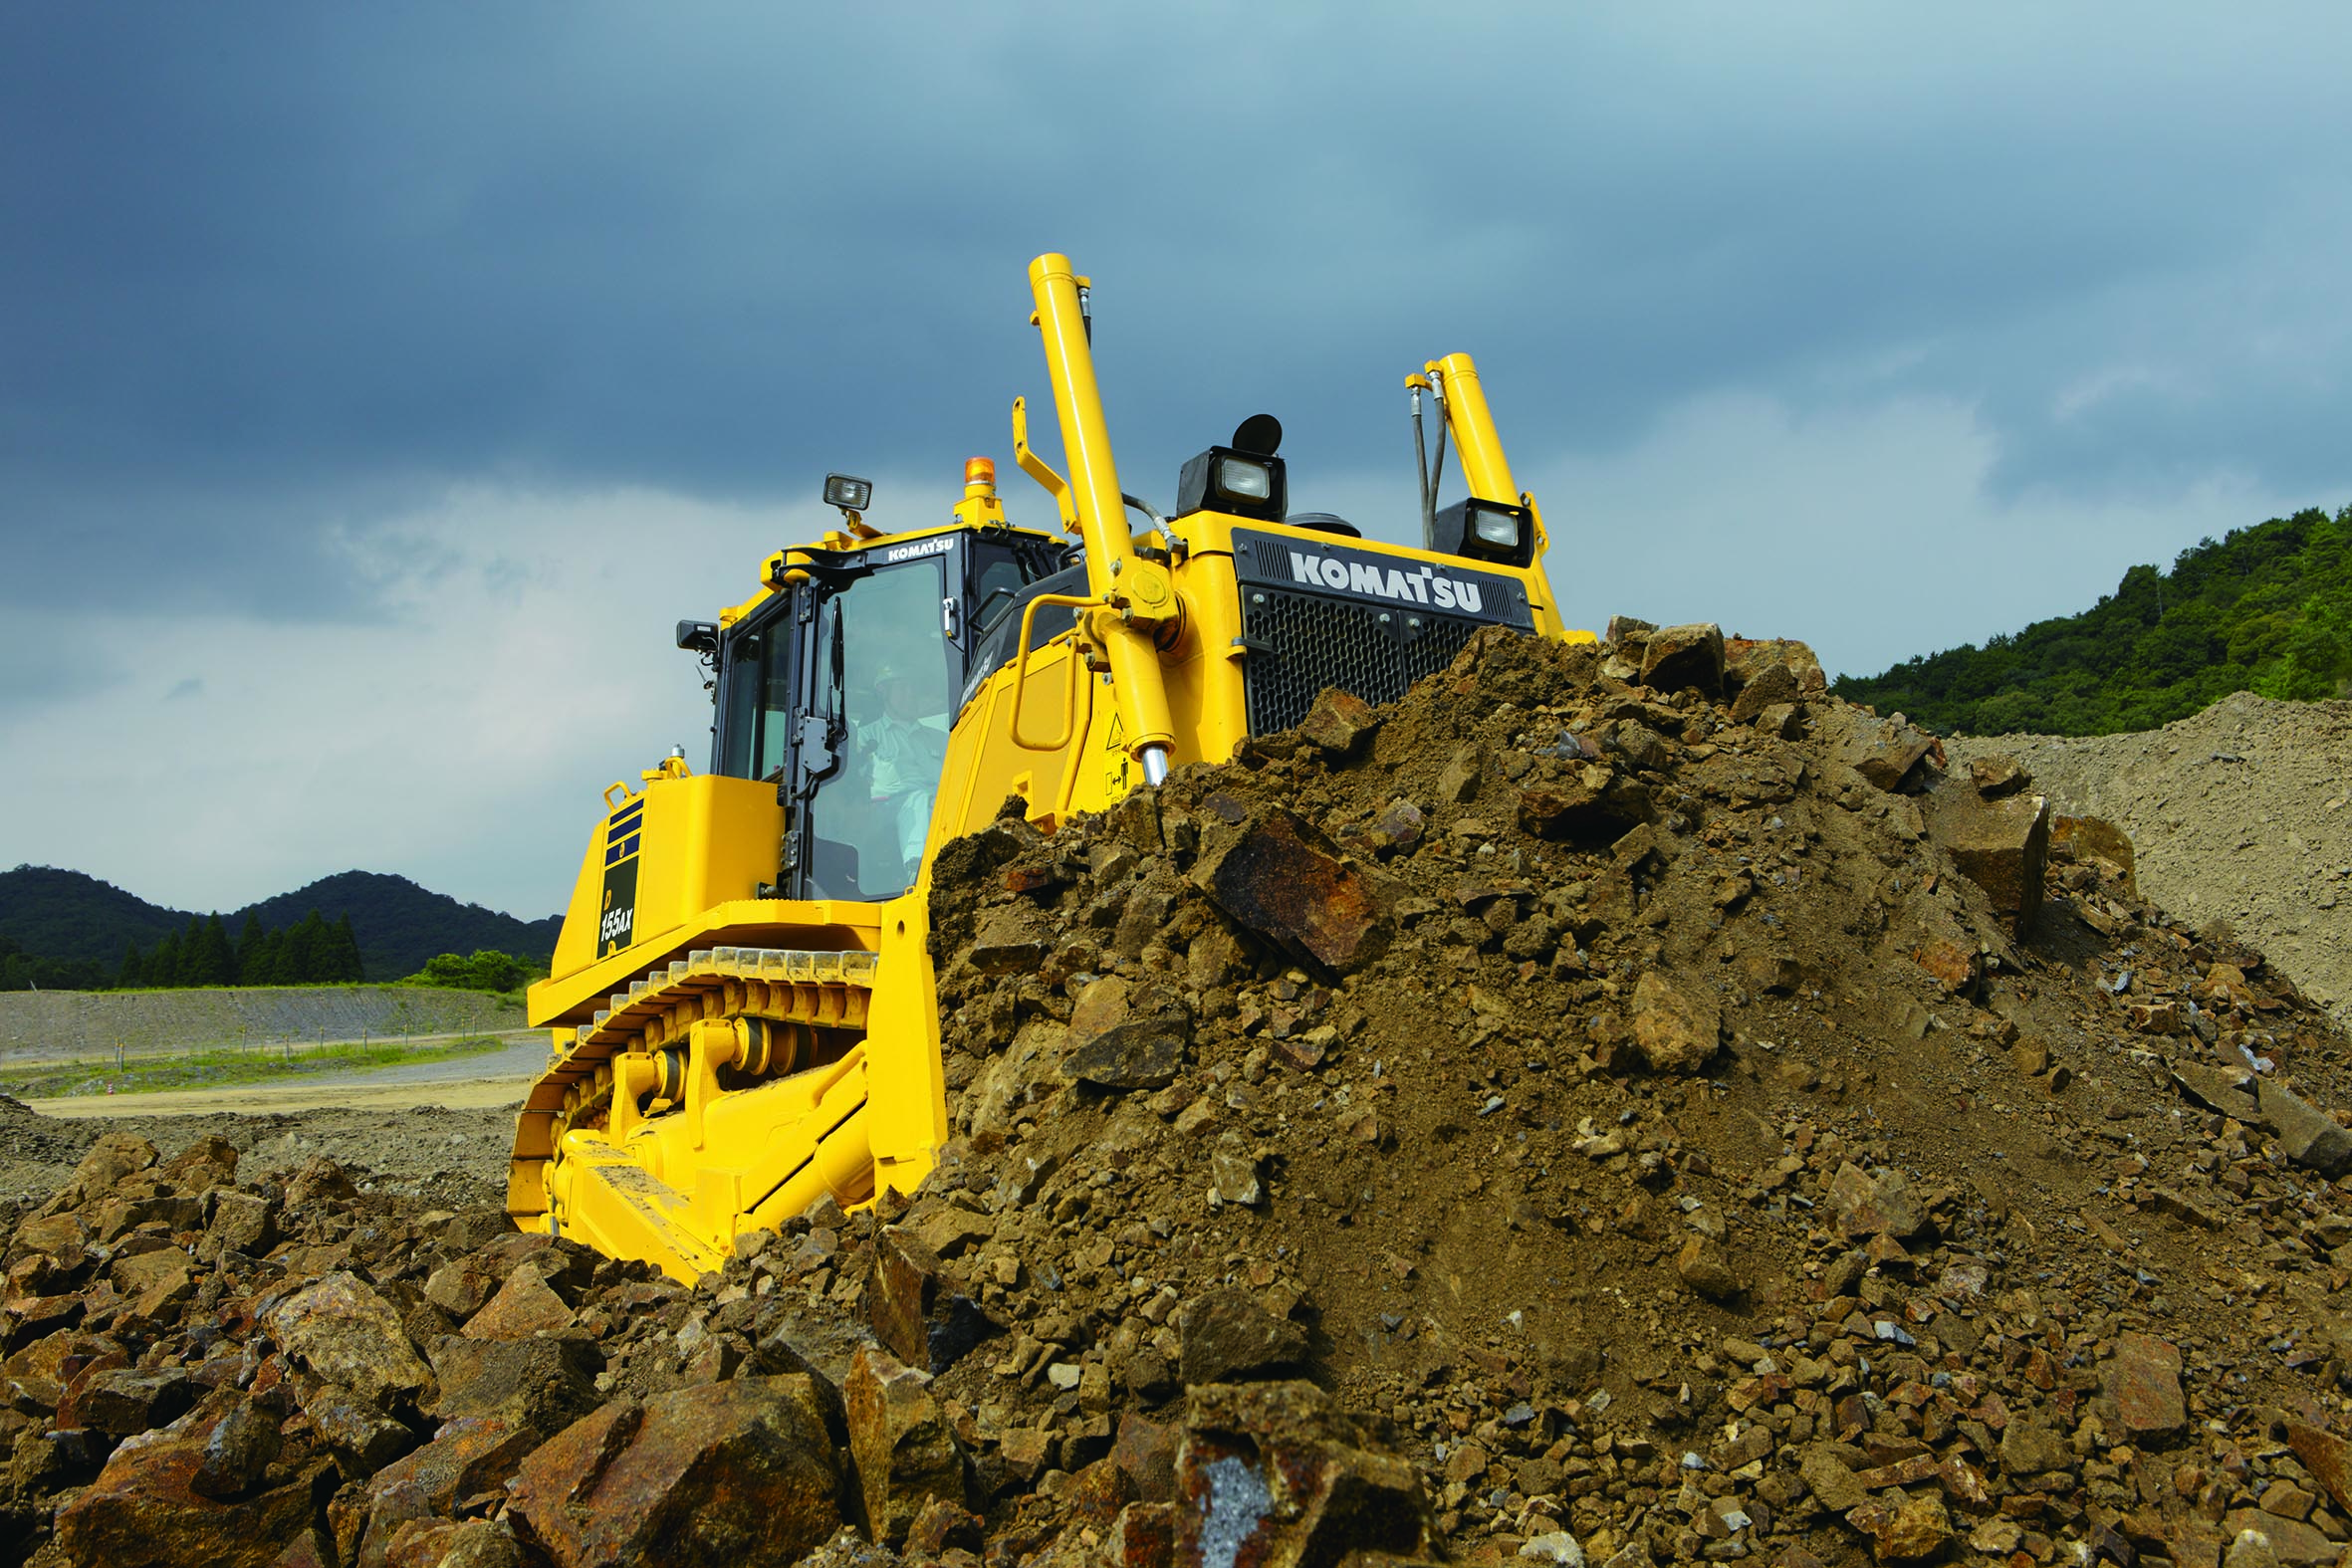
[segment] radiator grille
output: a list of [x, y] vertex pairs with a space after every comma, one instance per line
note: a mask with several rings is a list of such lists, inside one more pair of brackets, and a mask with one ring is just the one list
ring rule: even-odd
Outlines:
[[1325, 596], [1245, 585], [1242, 590], [1244, 635], [1250, 648], [1244, 662], [1249, 729], [1254, 736], [1294, 727], [1303, 719], [1318, 693], [1335, 686], [1375, 705], [1400, 699], [1417, 679], [1445, 668], [1486, 621], [1413, 609], [1389, 608]]

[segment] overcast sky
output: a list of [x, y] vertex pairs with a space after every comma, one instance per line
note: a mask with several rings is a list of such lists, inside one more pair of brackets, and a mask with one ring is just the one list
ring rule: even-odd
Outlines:
[[1810, 640], [1833, 671], [1856, 672], [2085, 606], [2133, 564], [2295, 507], [2352, 502], [2352, 326], [2343, 281], [2352, 246], [2352, 26], [2340, 5], [1378, 5], [619, 6], [472, 6], [0, 7], [0, 859], [83, 868], [160, 903], [226, 909], [355, 865], [532, 917], [562, 907], [605, 784], [682, 742], [699, 765], [708, 710], [669, 627], [748, 593], [760, 556], [823, 521], [814, 496], [828, 467], [877, 479], [876, 522], [937, 517], [971, 452], [999, 457], [1016, 517], [1051, 517], [1009, 460], [1009, 399], [1048, 394], [1025, 285], [1031, 256], [1062, 249], [1095, 278], [1097, 352], [1125, 486], [1165, 505], [1181, 460], [1262, 408], [1286, 421], [1293, 499], [1400, 540], [1416, 529], [1402, 374], [1446, 350], [1478, 355], [1519, 477], [1546, 507], [1552, 578], [1581, 624], [1617, 611]]

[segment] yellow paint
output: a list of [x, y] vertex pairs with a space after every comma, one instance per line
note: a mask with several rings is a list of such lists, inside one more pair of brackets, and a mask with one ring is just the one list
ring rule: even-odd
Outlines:
[[[851, 1206], [922, 1182], [948, 1134], [935, 986], [927, 944], [930, 867], [942, 845], [993, 820], [1011, 794], [1045, 827], [1106, 807], [1142, 783], [1146, 749], [1163, 748], [1168, 763], [1227, 760], [1248, 733], [1243, 593], [1233, 557], [1236, 528], [1315, 547], [1330, 535], [1203, 511], [1138, 538], [1130, 532], [1078, 303], [1082, 280], [1063, 256], [1046, 255], [1031, 266], [1033, 298], [1061, 437], [1066, 479], [1030, 448], [1026, 402], [1013, 404], [1014, 461], [1049, 492], [1058, 521], [1084, 544], [1088, 590], [1028, 605], [1020, 648], [1040, 607], [1071, 609], [1076, 624], [983, 679], [954, 721], [917, 888], [896, 900], [861, 903], [761, 898], [778, 880], [786, 818], [774, 784], [696, 775], [674, 758], [611, 789], [583, 861], [549, 978], [530, 989], [530, 1020], [551, 1031], [550, 1069], [532, 1085], [518, 1121], [508, 1207], [522, 1224], [553, 1227], [613, 1254], [648, 1258], [685, 1281], [721, 1264], [745, 1230], [779, 1227], [823, 1193]], [[1473, 361], [1461, 353], [1427, 363], [1473, 494], [1525, 504], [1536, 518], [1537, 558], [1525, 571], [1364, 540], [1344, 540], [1347, 552], [1406, 570], [1448, 564], [1520, 582], [1539, 637], [1592, 641], [1564, 625], [1542, 565], [1543, 528], [1532, 498], [1517, 489]], [[947, 524], [880, 536], [862, 522], [765, 558], [755, 594], [719, 614], [731, 627], [822, 565], [827, 554], [916, 541], [959, 529], [1009, 529], [990, 463], [975, 459]]]

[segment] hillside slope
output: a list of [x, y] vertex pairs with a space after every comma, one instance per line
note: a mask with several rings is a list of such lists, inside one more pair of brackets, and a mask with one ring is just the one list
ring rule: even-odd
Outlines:
[[1834, 686], [1837, 695], [1888, 713], [1898, 711], [1936, 732], [2089, 735], [2151, 730], [2193, 714], [2239, 690], [2288, 701], [2352, 696], [2352, 507], [2333, 516], [2312, 508], [2183, 551], [2168, 573], [2152, 565], [2133, 565], [2114, 592], [2080, 614], [2033, 623], [2020, 631], [1906, 661], [1875, 677], [1843, 677]]
[[[552, 956], [562, 917], [528, 922], [420, 887], [404, 877], [353, 870], [321, 879], [299, 889], [223, 915], [232, 937], [250, 914], [271, 930], [293, 926], [315, 909], [331, 924], [349, 915], [356, 936], [367, 980], [391, 980], [413, 975], [435, 954], [491, 949], [544, 963]], [[47, 867], [21, 866], [0, 874], [0, 938], [12, 939], [24, 952], [46, 958], [101, 963], [112, 973], [131, 943], [145, 950], [186, 923], [191, 913], [157, 906], [82, 872]]]
[[2083, 738], [2024, 735], [1956, 739], [1946, 744], [1955, 767], [1987, 755], [2007, 754], [2023, 764], [2058, 811], [2105, 816], [2124, 828], [2135, 842], [2138, 884], [2146, 895], [2197, 926], [2224, 921], [2243, 940], [2256, 945], [2343, 1023], [2352, 1021], [2352, 702], [2282, 703], [2238, 693], [2195, 716], [2154, 732]]

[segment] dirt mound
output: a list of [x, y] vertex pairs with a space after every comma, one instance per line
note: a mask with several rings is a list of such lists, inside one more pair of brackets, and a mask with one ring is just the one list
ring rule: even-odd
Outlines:
[[2330, 1300], [2352, 1277], [2344, 1038], [2252, 950], [2168, 920], [2082, 837], [2050, 844], [2046, 802], [2016, 769], [1941, 767], [1932, 738], [1825, 698], [1801, 647], [1733, 644], [1706, 628], [1630, 628], [1602, 650], [1489, 635], [1391, 710], [1328, 694], [1301, 728], [1046, 835], [1014, 814], [942, 853], [932, 898], [954, 1141], [925, 1189], [847, 1216], [825, 1201], [691, 1289], [394, 1192], [364, 1193], [324, 1163], [273, 1177], [209, 1143], [164, 1162], [137, 1139], [106, 1138], [5, 1242], [10, 1522], [51, 1561], [125, 1560], [234, 1536], [250, 1561], [553, 1563], [790, 1559], [871, 1564], [1529, 1561], [1638, 1568], [1668, 1560], [2093, 1562], [2332, 1564], [2352, 1534], [2352, 1454], [2341, 1442], [2352, 1340]]
[[2106, 817], [2126, 829], [2138, 849], [2140, 886], [2152, 899], [2194, 925], [2221, 921], [2265, 952], [2344, 1024], [2352, 1020], [2352, 702], [2282, 703], [2240, 693], [2155, 732], [2086, 738], [2016, 735], [1947, 742], [1955, 760], [2006, 753], [2024, 763], [2061, 811]]

